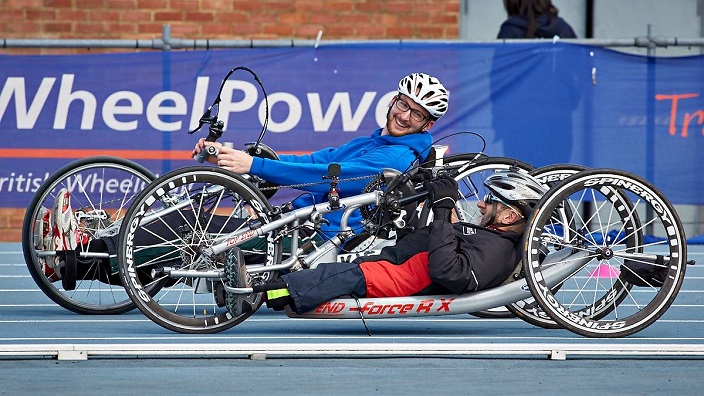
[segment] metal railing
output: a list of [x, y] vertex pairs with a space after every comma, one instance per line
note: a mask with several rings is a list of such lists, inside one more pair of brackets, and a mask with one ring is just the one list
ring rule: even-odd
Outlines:
[[[162, 37], [151, 39], [6, 39], [0, 39], [0, 48], [93, 48], [116, 49], [148, 49], [168, 51], [173, 50], [204, 50], [220, 48], [250, 48], [315, 47], [326, 44], [346, 44], [359, 43], [361, 40], [321, 40], [322, 30], [315, 39], [278, 39], [274, 40], [256, 39], [239, 40], [217, 39], [194, 39], [172, 38], [170, 25], [164, 25], [162, 29]], [[559, 39], [565, 42], [605, 47], [615, 47], [646, 48], [650, 49], [676, 47], [704, 47], [704, 38], [684, 38], [655, 36], [651, 34], [652, 29], [649, 24], [647, 36], [624, 39]], [[363, 40], [378, 43], [470, 43], [493, 43], [498, 42], [515, 43], [545, 42], [545, 39], [512, 39], [485, 41], [457, 40], [402, 40]]]

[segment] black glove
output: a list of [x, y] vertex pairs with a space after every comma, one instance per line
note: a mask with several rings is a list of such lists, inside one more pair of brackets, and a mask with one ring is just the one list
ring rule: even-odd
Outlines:
[[459, 195], [457, 182], [452, 178], [448, 176], [441, 176], [439, 178], [425, 182], [424, 186], [429, 192], [428, 200], [433, 211], [434, 217], [437, 220], [441, 220], [450, 221], [451, 213], [455, 206], [455, 203]]

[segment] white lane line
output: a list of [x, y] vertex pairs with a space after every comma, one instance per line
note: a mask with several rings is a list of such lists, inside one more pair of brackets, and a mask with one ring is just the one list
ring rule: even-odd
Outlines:
[[[591, 344], [593, 339], [588, 339], [576, 335], [572, 337], [528, 336], [438, 336], [424, 335], [420, 336], [378, 335], [370, 337], [360, 331], [360, 335], [300, 336], [293, 336], [288, 334], [280, 336], [237, 336], [217, 335], [189, 336], [177, 334], [173, 336], [142, 336], [108, 337], [6, 337], [0, 338], [0, 342], [11, 341], [102, 341], [119, 340], [124, 341], [149, 340], [177, 340], [181, 341], [190, 340], [196, 341], [201, 340], [211, 340], [215, 339], [219, 342], [225, 340], [239, 341], [244, 340], [263, 340], [280, 341], [285, 343], [293, 339], [298, 340], [313, 340], [317, 341], [329, 339], [360, 339], [367, 340], [371, 343], [378, 339], [418, 340], [424, 342], [436, 340], [463, 340], [467, 341], [480, 340], [493, 340], [497, 339], [517, 341], [536, 340], [566, 340], [572, 342], [580, 341], [585, 344]], [[659, 343], [663, 341], [696, 342], [701, 343], [704, 339], [699, 337], [674, 337], [670, 338], [662, 337], [640, 337], [636, 339], [623, 338], [618, 341], [614, 338], [607, 341], [628, 344], [635, 342], [642, 343], [646, 341]]]
[[0, 308], [19, 308], [38, 307], [54, 307], [58, 306], [54, 303], [37, 304], [31, 303], [33, 304], [0, 304]]

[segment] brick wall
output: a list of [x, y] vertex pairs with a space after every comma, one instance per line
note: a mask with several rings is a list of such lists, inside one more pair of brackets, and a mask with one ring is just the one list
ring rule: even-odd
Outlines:
[[[0, 0], [0, 38], [79, 39], [151, 39], [160, 37], [163, 25], [170, 24], [173, 38], [198, 39], [315, 39], [321, 29], [324, 39], [457, 39], [459, 32], [459, 0], [188, 0]], [[52, 53], [81, 52], [90, 50], [46, 49], [0, 49], [0, 53]]]
[[[191, 0], [0, 0], [0, 39], [152, 39], [161, 37], [163, 25], [170, 24], [173, 38], [197, 39], [315, 39], [319, 31], [323, 30], [323, 39], [457, 39], [459, 32], [459, 0]], [[0, 209], [0, 241], [20, 241], [24, 209]], [[0, 49], [0, 54], [28, 54], [93, 53], [111, 51], [98, 49]]]
[[0, 208], [0, 242], [17, 242], [21, 241], [21, 231], [23, 219], [25, 213], [25, 209], [11, 208]]

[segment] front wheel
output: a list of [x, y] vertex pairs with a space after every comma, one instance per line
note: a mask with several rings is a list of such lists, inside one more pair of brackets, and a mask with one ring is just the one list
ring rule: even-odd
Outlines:
[[[645, 328], [662, 316], [674, 300], [682, 284], [686, 267], [686, 240], [679, 217], [671, 204], [664, 195], [644, 179], [624, 171], [605, 169], [584, 170], [569, 177], [550, 189], [539, 202], [536, 209], [529, 219], [525, 231], [523, 267], [531, 293], [544, 312], [560, 325], [578, 334], [590, 337], [620, 337], [633, 334]], [[547, 242], [554, 248], [548, 256], [566, 251], [581, 252], [589, 259], [565, 279], [558, 282], [560, 292], [554, 292], [554, 286], [546, 283], [539, 253]], [[573, 216], [568, 223], [556, 224], [554, 214], [565, 206], [569, 207]], [[567, 234], [562, 227], [570, 227]]]

